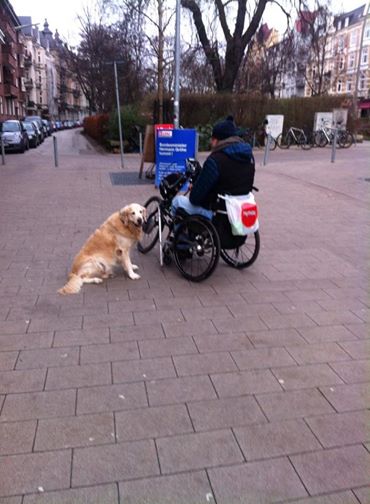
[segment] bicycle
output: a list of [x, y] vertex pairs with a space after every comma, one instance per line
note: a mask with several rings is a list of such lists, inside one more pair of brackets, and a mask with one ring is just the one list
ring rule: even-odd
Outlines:
[[240, 131], [239, 136], [247, 143], [248, 143], [254, 148], [264, 148], [267, 138], [269, 142], [269, 147], [270, 151], [275, 150], [277, 146], [277, 140], [273, 137], [271, 135], [267, 135], [264, 125], [263, 125], [256, 129], [248, 128]]
[[159, 188], [161, 197], [155, 196], [150, 197], [144, 205], [147, 211], [147, 220], [143, 227], [143, 236], [138, 245], [139, 252], [145, 254], [152, 250], [159, 240], [159, 248], [160, 264], [170, 265], [173, 260], [180, 273], [186, 278], [195, 282], [199, 282], [209, 277], [215, 269], [220, 257], [229, 265], [239, 270], [251, 266], [257, 258], [260, 247], [260, 238], [258, 230], [251, 235], [243, 236], [233, 236], [228, 222], [228, 228], [225, 227], [227, 216], [216, 209], [212, 221], [198, 215], [190, 215], [180, 208], [173, 216], [171, 205], [174, 198], [187, 182], [193, 183], [199, 171], [200, 165], [194, 159], [187, 159], [185, 173], [173, 173], [162, 179]]
[[[332, 144], [334, 140], [334, 135], [335, 129], [324, 126], [318, 130], [314, 134], [314, 143], [319, 147], [324, 147], [328, 144]], [[348, 130], [342, 129], [337, 129], [337, 143], [339, 147], [344, 148], [350, 148], [354, 141], [354, 137]]]
[[296, 127], [290, 127], [288, 131], [284, 134], [282, 133], [278, 136], [277, 141], [277, 145], [282, 149], [288, 149], [291, 145], [295, 145], [299, 146], [304, 150], [308, 150], [312, 148], [312, 142], [307, 134], [305, 134], [304, 130]]

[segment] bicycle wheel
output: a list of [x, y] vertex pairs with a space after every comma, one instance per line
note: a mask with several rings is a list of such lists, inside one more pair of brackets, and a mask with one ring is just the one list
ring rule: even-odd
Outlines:
[[276, 149], [277, 145], [277, 140], [271, 136], [269, 138], [269, 150], [272, 151]]
[[299, 136], [298, 138], [298, 142], [302, 149], [305, 150], [309, 150], [313, 147], [311, 138], [302, 131]]
[[288, 149], [290, 146], [291, 145], [290, 136], [289, 134], [283, 135], [284, 134], [280, 134], [277, 138], [276, 142], [280, 149]]
[[147, 216], [146, 221], [143, 226], [143, 232], [141, 240], [138, 242], [137, 247], [139, 251], [144, 254], [150, 251], [154, 247], [157, 242], [159, 238], [159, 208], [161, 201], [160, 197], [155, 196], [150, 197], [144, 205], [147, 212]]
[[343, 148], [347, 148], [351, 147], [354, 141], [354, 137], [353, 137], [352, 133], [351, 133], [347, 131], [341, 131], [343, 132], [339, 132], [338, 139], [338, 145]]
[[255, 261], [259, 253], [260, 247], [260, 237], [258, 229], [254, 234], [247, 235], [244, 244], [234, 249], [229, 250], [221, 249], [220, 254], [221, 258], [229, 265], [237, 269], [242, 269], [251, 266]]
[[325, 134], [321, 131], [316, 131], [314, 137], [314, 142], [316, 146], [320, 147], [324, 147], [327, 145], [328, 141], [328, 140]]
[[209, 221], [199, 216], [189, 216], [179, 223], [175, 232], [173, 250], [173, 257], [176, 265], [182, 275], [189, 280], [196, 282], [204, 280], [210, 276], [216, 267], [219, 259], [220, 251], [220, 241], [216, 230], [213, 224]]

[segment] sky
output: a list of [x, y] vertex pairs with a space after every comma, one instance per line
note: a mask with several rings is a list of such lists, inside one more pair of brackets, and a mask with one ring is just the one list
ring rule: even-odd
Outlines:
[[[79, 38], [79, 29], [80, 25], [76, 15], [83, 12], [83, 7], [93, 3], [91, 0], [9, 0], [18, 16], [32, 16], [32, 22], [39, 23], [42, 30], [45, 18], [47, 18], [50, 30], [54, 33], [57, 28], [62, 38], [68, 41], [72, 45], [77, 45]], [[264, 20], [271, 26], [284, 32], [284, 16], [276, 5], [269, 5], [264, 14]], [[352, 10], [361, 5], [365, 4], [367, 0], [332, 0], [331, 5], [334, 12], [343, 12]], [[173, 3], [175, 7], [175, 0], [167, 0], [169, 4]], [[289, 4], [289, 0], [285, 1]]]

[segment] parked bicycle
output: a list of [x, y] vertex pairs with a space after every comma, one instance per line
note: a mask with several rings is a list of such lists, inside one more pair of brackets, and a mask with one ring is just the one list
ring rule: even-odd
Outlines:
[[269, 148], [271, 151], [275, 150], [277, 146], [277, 142], [275, 138], [270, 135], [266, 134], [266, 124], [262, 123], [257, 129], [247, 128], [240, 131], [239, 135], [244, 141], [248, 143], [254, 148], [264, 148], [267, 140], [269, 142]]
[[257, 258], [260, 247], [260, 238], [258, 230], [251, 234], [244, 236], [232, 236], [230, 225], [224, 212], [216, 210], [212, 221], [198, 215], [189, 215], [182, 209], [178, 209], [175, 216], [172, 210], [172, 200], [187, 182], [193, 183], [200, 169], [199, 163], [192, 159], [186, 159], [186, 173], [173, 173], [162, 179], [159, 187], [161, 198], [157, 196], [150, 197], [144, 205], [147, 210], [147, 220], [143, 228], [143, 236], [138, 245], [138, 250], [144, 254], [152, 250], [159, 240], [159, 250], [160, 264], [170, 265], [173, 261], [182, 275], [191, 281], [198, 282], [208, 278], [216, 268], [220, 256], [229, 265], [235, 268], [240, 269], [251, 266]]
[[[331, 144], [334, 140], [335, 129], [324, 126], [318, 130], [314, 134], [314, 142], [316, 146], [320, 147], [324, 147], [329, 144]], [[354, 141], [354, 137], [348, 130], [342, 129], [337, 129], [337, 145], [342, 148], [350, 148]]]
[[309, 135], [304, 132], [304, 130], [296, 127], [290, 127], [288, 131], [284, 134], [282, 133], [278, 136], [277, 141], [277, 145], [282, 149], [288, 149], [291, 145], [295, 145], [300, 146], [303, 150], [308, 150], [312, 148], [312, 141]]

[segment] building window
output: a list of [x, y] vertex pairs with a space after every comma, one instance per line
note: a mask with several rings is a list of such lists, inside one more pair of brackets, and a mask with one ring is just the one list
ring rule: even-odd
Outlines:
[[350, 53], [349, 55], [348, 68], [354, 68], [355, 64], [355, 55], [354, 53]]
[[351, 32], [350, 37], [350, 46], [352, 47], [357, 45], [357, 30], [355, 30]]
[[3, 98], [4, 97], [0, 96], [0, 114], [3, 114], [4, 113], [3, 104]]
[[348, 81], [347, 79], [346, 86], [346, 91], [349, 92], [351, 91], [352, 87], [352, 81], [350, 78]]
[[344, 27], [348, 27], [349, 23], [349, 17], [346, 17], [345, 20]]
[[368, 48], [366, 47], [362, 49], [361, 58], [361, 64], [367, 64], [368, 62]]
[[364, 38], [366, 39], [370, 39], [370, 24], [367, 24], [365, 29]]
[[343, 50], [344, 46], [344, 37], [342, 36], [341, 35], [338, 39], [338, 48], [339, 50]]
[[41, 94], [39, 99], [40, 105], [42, 102], [42, 97]]
[[2, 65], [0, 65], [0, 84], [2, 81]]
[[337, 91], [338, 93], [342, 91], [342, 80], [338, 80], [337, 87]]
[[341, 56], [339, 62], [339, 70], [343, 70], [344, 68], [344, 58], [345, 57]]
[[365, 85], [366, 81], [365, 74], [362, 73], [360, 77], [359, 85], [359, 89], [362, 90], [364, 90], [365, 89]]
[[342, 26], [341, 20], [338, 20], [337, 29], [340, 30], [341, 30]]

